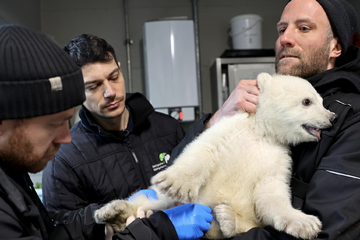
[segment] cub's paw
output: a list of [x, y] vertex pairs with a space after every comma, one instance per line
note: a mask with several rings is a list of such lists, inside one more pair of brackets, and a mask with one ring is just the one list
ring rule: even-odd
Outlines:
[[299, 210], [295, 210], [295, 212], [293, 213], [284, 214], [282, 217], [275, 217], [274, 222], [275, 226], [274, 227], [278, 230], [283, 231], [297, 238], [306, 239], [311, 239], [316, 238], [318, 234], [321, 230], [322, 225], [320, 221], [317, 217], [310, 215], [305, 214]]
[[236, 217], [232, 207], [227, 203], [223, 203], [214, 207], [214, 210], [213, 210], [215, 218], [218, 222], [221, 230], [224, 237], [229, 238], [235, 235], [236, 235]]
[[116, 232], [122, 231], [125, 229], [126, 225], [126, 220], [132, 215], [136, 215], [136, 210], [134, 210], [134, 206], [132, 206], [129, 202], [122, 200], [114, 200], [101, 208], [95, 211], [94, 217], [96, 222], [99, 223], [109, 223]]
[[174, 171], [170, 171], [170, 169], [161, 172], [156, 175], [152, 178], [151, 182], [158, 187], [160, 191], [177, 201], [183, 202], [184, 203], [189, 202], [193, 202], [198, 196], [199, 191], [201, 184], [196, 182], [196, 178], [187, 174], [182, 174], [178, 172]]

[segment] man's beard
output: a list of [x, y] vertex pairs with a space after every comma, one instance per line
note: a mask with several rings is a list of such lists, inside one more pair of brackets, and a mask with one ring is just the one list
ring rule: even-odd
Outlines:
[[30, 141], [23, 133], [23, 131], [20, 126], [15, 128], [13, 133], [9, 139], [6, 146], [2, 146], [2, 149], [0, 153], [0, 161], [3, 168], [8, 169], [19, 171], [24, 171], [32, 173], [38, 172], [44, 169], [48, 161], [43, 158], [46, 156], [52, 155], [59, 150], [61, 144], [52, 144], [48, 150], [43, 154], [35, 153], [33, 144]]
[[[276, 59], [276, 72], [280, 74], [286, 74], [300, 77], [304, 78], [308, 78], [324, 71], [327, 70], [329, 55], [330, 44], [325, 44], [324, 46], [313, 51], [312, 51], [310, 55], [306, 56], [302, 53], [292, 49], [284, 48], [277, 54]], [[286, 58], [279, 61], [282, 54], [289, 54], [297, 56], [300, 60], [299, 63], [291, 65], [292, 66], [288, 67]], [[291, 62], [295, 59], [290, 59]]]

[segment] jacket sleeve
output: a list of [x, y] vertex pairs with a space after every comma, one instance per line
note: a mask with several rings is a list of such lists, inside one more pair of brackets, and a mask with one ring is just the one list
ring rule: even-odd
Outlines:
[[168, 239], [177, 240], [178, 237], [175, 229], [171, 222], [165, 213], [160, 211], [156, 212], [148, 218], [139, 219], [139, 217], [129, 225], [127, 227], [124, 231], [114, 234], [113, 240], [170, 240]]
[[105, 235], [105, 225], [96, 223], [93, 216], [95, 211], [103, 205], [94, 204], [90, 204], [88, 207], [82, 208], [78, 210], [68, 211], [64, 210], [52, 212], [48, 212], [53, 221], [52, 223], [54, 227], [50, 235], [50, 239], [56, 240], [57, 239], [67, 239], [70, 234], [71, 238], [69, 239], [80, 239], [93, 240], [104, 239]]
[[74, 210], [85, 207], [92, 203], [86, 193], [82, 186], [79, 184], [78, 177], [74, 172], [72, 168], [56, 154], [54, 160], [48, 162], [47, 166], [43, 171], [42, 182], [43, 198], [43, 202], [48, 211], [65, 210]]
[[[360, 161], [360, 113], [354, 116], [343, 126], [343, 130], [336, 136], [333, 143], [324, 157], [323, 157], [310, 182], [302, 211], [308, 214], [312, 214], [318, 216], [322, 223], [322, 230], [316, 239], [320, 240], [345, 239], [360, 239]], [[233, 238], [233, 240], [268, 239], [283, 239], [296, 239], [282, 232], [278, 232], [269, 226], [265, 228], [255, 228], [244, 234], [239, 235]]]

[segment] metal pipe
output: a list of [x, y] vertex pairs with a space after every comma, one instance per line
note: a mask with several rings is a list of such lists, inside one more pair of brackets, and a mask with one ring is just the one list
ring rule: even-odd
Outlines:
[[133, 42], [130, 38], [129, 30], [129, 26], [128, 7], [128, 0], [124, 0], [124, 8], [125, 26], [125, 32], [126, 40], [125, 38], [126, 50], [128, 75], [127, 79], [127, 86], [128, 92], [132, 92], [132, 79], [131, 66], [131, 62], [130, 47], [133, 43]]
[[193, 3], [193, 13], [194, 23], [195, 43], [195, 52], [196, 56], [197, 82], [198, 93], [199, 111], [199, 118], [201, 118], [203, 114], [202, 103], [202, 99], [201, 80], [201, 72], [200, 61], [199, 42], [198, 22], [197, 9], [197, 0], [191, 0]]

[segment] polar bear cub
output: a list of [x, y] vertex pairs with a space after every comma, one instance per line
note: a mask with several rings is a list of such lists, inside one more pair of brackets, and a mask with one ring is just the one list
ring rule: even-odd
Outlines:
[[290, 183], [292, 161], [288, 147], [302, 142], [319, 141], [321, 129], [330, 128], [336, 115], [323, 107], [322, 99], [309, 82], [298, 77], [260, 73], [257, 78], [260, 91], [256, 114], [251, 114], [240, 112], [232, 116], [222, 118], [219, 122], [205, 131], [184, 149], [172, 165], [152, 178], [153, 188], [158, 191], [159, 201], [154, 201], [140, 195], [131, 201], [121, 200], [115, 200], [94, 213], [97, 222], [109, 222], [117, 231], [124, 230], [126, 218], [136, 213], [137, 208], [142, 207], [146, 210], [161, 210], [174, 206], [175, 201], [200, 203], [208, 206], [213, 209], [214, 220], [209, 231], [205, 234], [205, 238], [215, 239], [231, 237], [239, 233], [248, 231], [252, 228], [270, 225], [279, 231], [283, 231], [298, 238], [310, 239], [316, 237], [321, 229], [321, 223], [316, 216], [307, 215], [291, 206]]

